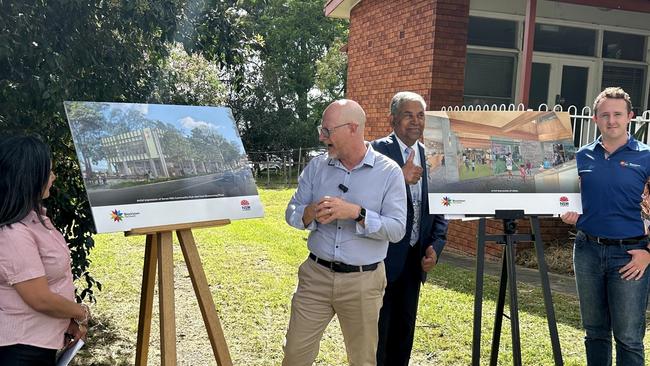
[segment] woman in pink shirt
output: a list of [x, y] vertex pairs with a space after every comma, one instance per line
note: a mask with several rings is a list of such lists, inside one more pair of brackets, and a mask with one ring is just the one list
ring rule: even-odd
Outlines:
[[64, 238], [45, 214], [41, 201], [49, 196], [49, 191], [55, 178], [49, 148], [40, 140], [33, 137], [10, 137], [0, 141], [0, 365], [5, 366], [54, 366], [57, 350], [73, 344], [79, 339], [85, 337], [87, 324], [90, 314], [86, 305], [75, 302], [70, 253]]

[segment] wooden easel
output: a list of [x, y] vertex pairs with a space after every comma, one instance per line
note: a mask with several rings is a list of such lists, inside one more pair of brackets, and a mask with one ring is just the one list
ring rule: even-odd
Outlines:
[[221, 220], [141, 228], [125, 232], [125, 236], [146, 235], [146, 244], [144, 262], [135, 365], [140, 366], [147, 366], [148, 351], [151, 325], [153, 300], [156, 269], [158, 270], [160, 325], [161, 366], [173, 366], [177, 365], [176, 354], [176, 342], [173, 261], [173, 248], [172, 231], [176, 232], [183, 254], [213, 351], [216, 360], [219, 366], [232, 366], [231, 359], [199, 255], [191, 230], [195, 228], [215, 227], [229, 224], [230, 220]]

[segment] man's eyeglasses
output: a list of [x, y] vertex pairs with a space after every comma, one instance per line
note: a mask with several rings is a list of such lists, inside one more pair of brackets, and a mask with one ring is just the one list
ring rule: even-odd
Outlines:
[[329, 138], [334, 130], [340, 127], [346, 126], [352, 124], [350, 123], [343, 123], [345, 124], [338, 125], [330, 128], [326, 128], [321, 125], [317, 126], [317, 131], [318, 129], [319, 136], [322, 135], [326, 138]]

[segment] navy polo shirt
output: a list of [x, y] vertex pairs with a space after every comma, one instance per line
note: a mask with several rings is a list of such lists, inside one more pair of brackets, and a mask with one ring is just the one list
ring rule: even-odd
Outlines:
[[607, 157], [600, 136], [597, 140], [581, 148], [576, 155], [577, 166], [580, 179], [583, 212], [577, 223], [577, 228], [594, 236], [615, 239], [620, 239], [640, 236], [645, 234], [641, 213], [641, 203], [644, 186], [650, 175], [650, 147], [638, 141], [630, 136], [626, 144]]

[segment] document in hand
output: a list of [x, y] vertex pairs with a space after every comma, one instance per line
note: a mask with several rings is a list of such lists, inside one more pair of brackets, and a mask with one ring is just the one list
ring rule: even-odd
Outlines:
[[80, 349], [84, 344], [84, 341], [80, 338], [77, 343], [72, 347], [68, 349], [61, 353], [57, 361], [56, 366], [67, 366]]

